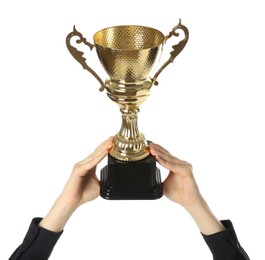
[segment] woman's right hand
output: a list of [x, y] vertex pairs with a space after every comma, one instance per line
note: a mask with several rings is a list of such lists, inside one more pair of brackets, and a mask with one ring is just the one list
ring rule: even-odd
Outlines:
[[169, 153], [166, 149], [159, 145], [154, 143], [149, 144], [151, 154], [155, 156], [158, 162], [165, 168], [169, 170], [169, 173], [163, 184], [163, 191], [165, 196], [171, 200], [183, 206], [189, 213], [192, 217], [196, 223], [199, 229], [204, 235], [208, 235], [216, 233], [224, 230], [225, 229], [221, 222], [214, 216], [200, 192], [197, 184], [193, 175], [192, 168], [191, 164], [185, 161], [181, 160]]
[[164, 195], [171, 200], [182, 205], [185, 208], [190, 206], [202, 200], [202, 197], [193, 175], [192, 169], [192, 165], [185, 161], [181, 160], [174, 156], [170, 153], [166, 149], [159, 145], [154, 143], [149, 144], [151, 154], [155, 156], [158, 162], [165, 168], [169, 170], [169, 173], [163, 184]]

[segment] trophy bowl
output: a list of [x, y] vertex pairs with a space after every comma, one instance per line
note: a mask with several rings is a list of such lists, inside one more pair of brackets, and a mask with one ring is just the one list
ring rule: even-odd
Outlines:
[[[183, 49], [187, 43], [189, 34], [187, 29], [179, 20], [179, 24], [172, 29], [167, 36], [158, 30], [150, 27], [134, 25], [126, 25], [109, 27], [96, 32], [93, 37], [94, 44], [89, 43], [83, 36], [74, 26], [73, 32], [69, 33], [66, 39], [67, 48], [75, 59], [88, 71], [97, 79], [101, 86], [100, 91], [106, 90], [108, 97], [119, 106], [122, 116], [122, 122], [120, 130], [114, 137], [112, 149], [110, 150], [108, 168], [103, 171], [102, 182], [104, 182], [105, 198], [110, 198], [111, 189], [113, 194], [112, 198], [120, 198], [121, 192], [124, 198], [135, 198], [132, 194], [141, 194], [142, 189], [142, 194], [136, 198], [149, 197], [144, 195], [155, 190], [155, 196], [150, 195], [157, 198], [162, 196], [161, 186], [162, 187], [159, 171], [155, 166], [155, 159], [151, 157], [147, 142], [143, 133], [139, 132], [137, 123], [139, 107], [150, 95], [150, 90], [153, 85], [158, 85], [157, 78], [162, 71], [168, 66]], [[72, 37], [77, 37], [76, 44], [82, 43], [88, 46], [91, 50], [95, 48], [99, 59], [108, 76], [104, 82], [97, 74], [86, 62], [86, 58], [83, 57], [83, 52], [77, 50], [71, 43]], [[155, 72], [161, 57], [163, 46], [170, 37], [174, 36], [179, 37], [179, 31], [184, 32], [184, 38], [175, 45], [172, 46], [173, 49], [168, 60]], [[134, 172], [148, 172], [143, 180], [144, 173], [139, 175]], [[123, 173], [127, 171], [127, 175]], [[146, 164], [149, 165], [146, 169]]]
[[117, 26], [111, 27], [98, 31], [93, 37], [97, 53], [100, 61], [112, 81], [120, 83], [125, 83], [143, 81], [149, 77], [152, 70], [161, 56], [163, 44], [165, 39], [164, 35], [159, 31], [155, 29], [143, 26], [136, 26], [130, 25], [128, 26]]

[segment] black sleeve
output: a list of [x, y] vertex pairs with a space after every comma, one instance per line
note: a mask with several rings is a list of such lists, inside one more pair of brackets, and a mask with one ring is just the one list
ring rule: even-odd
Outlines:
[[10, 260], [47, 260], [51, 254], [54, 247], [57, 241], [60, 237], [63, 232], [55, 233], [40, 227], [38, 225], [42, 219], [40, 218], [34, 218], [31, 223], [29, 227], [28, 231], [22, 243], [15, 251], [9, 259]]
[[241, 246], [238, 240], [231, 221], [229, 220], [224, 220], [220, 222], [225, 226], [223, 227], [227, 228], [223, 231], [210, 235], [205, 236], [207, 235], [202, 234], [204, 239], [207, 244], [213, 255], [213, 259], [216, 260], [250, 260], [248, 256], [244, 250]]

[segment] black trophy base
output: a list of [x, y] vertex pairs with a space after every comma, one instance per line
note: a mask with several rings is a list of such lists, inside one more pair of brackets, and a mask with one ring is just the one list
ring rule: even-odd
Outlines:
[[100, 182], [100, 194], [102, 198], [110, 200], [152, 200], [161, 198], [163, 195], [163, 191], [161, 179], [160, 170], [156, 166], [156, 160], [154, 156], [150, 155], [146, 158], [142, 160], [134, 162], [126, 162], [120, 161], [116, 159], [109, 155], [108, 158], [108, 165], [104, 167], [101, 171]]

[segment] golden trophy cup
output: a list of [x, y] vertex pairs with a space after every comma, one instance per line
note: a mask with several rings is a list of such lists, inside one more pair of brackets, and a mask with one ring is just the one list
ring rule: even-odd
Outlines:
[[[113, 146], [108, 156], [108, 165], [101, 170], [100, 183], [100, 193], [103, 198], [108, 199], [157, 199], [163, 196], [163, 192], [160, 171], [156, 166], [156, 160], [150, 153], [144, 134], [139, 132], [137, 122], [139, 107], [148, 97], [152, 86], [158, 84], [157, 79], [159, 75], [175, 58], [183, 49], [188, 41], [189, 33], [187, 28], [179, 20], [179, 24], [172, 29], [166, 37], [159, 30], [144, 26], [127, 25], [123, 26], [115, 26], [103, 29], [95, 33], [93, 37], [94, 44], [89, 43], [83, 36], [74, 26], [73, 32], [69, 33], [66, 39], [67, 48], [74, 58], [81, 64], [84, 69], [88, 71], [97, 79], [100, 84], [100, 91], [106, 91], [109, 98], [119, 106], [122, 114], [122, 122], [120, 130], [114, 137], [113, 142]], [[76, 49], [71, 43], [72, 37], [77, 37], [75, 42], [78, 44], [82, 43], [88, 46], [92, 51], [95, 47], [99, 60], [110, 78], [103, 81], [97, 74], [86, 62], [86, 58], [83, 57], [84, 53]], [[168, 60], [154, 74], [154, 69], [157, 67], [162, 53], [163, 47], [167, 40], [173, 36], [179, 37], [179, 29], [184, 33], [184, 38], [171, 48], [173, 49]]]

